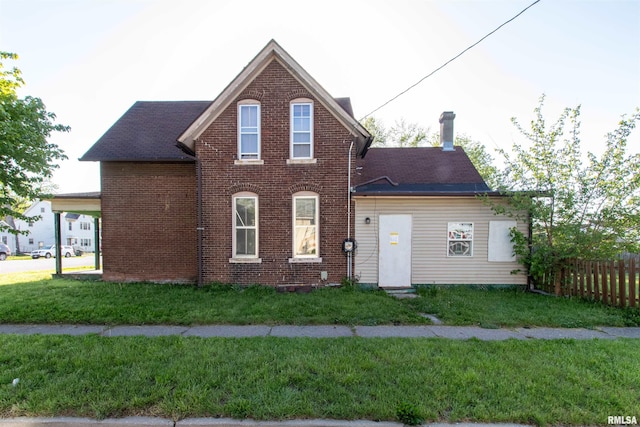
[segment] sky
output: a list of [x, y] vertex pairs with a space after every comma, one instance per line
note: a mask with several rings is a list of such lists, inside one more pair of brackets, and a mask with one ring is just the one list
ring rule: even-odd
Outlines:
[[[71, 131], [51, 138], [69, 157], [53, 175], [58, 194], [100, 190], [98, 163], [77, 161], [135, 101], [214, 100], [270, 40], [274, 39], [334, 97], [350, 96], [356, 118], [360, 119], [425, 76], [531, 4], [534, 0], [325, 0], [318, 2], [279, 0], [0, 0], [0, 50], [19, 54], [20, 59], [13, 64], [22, 70], [26, 85], [19, 94], [39, 97], [57, 117], [57, 122], [71, 127]], [[485, 145], [490, 153], [525, 141], [509, 119], [515, 117], [526, 126], [532, 119], [540, 96], [546, 94], [544, 116], [551, 124], [565, 107], [581, 107], [581, 136], [583, 151], [602, 152], [606, 133], [615, 129], [620, 117], [640, 107], [640, 0], [542, 0], [512, 22], [372, 116], [389, 126], [402, 119], [439, 132], [438, 119], [442, 111], [455, 111], [455, 131]], [[636, 130], [630, 141], [631, 150], [640, 151], [640, 130]]]

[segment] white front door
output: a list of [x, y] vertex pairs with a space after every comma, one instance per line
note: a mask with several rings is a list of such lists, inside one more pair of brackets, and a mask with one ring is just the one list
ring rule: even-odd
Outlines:
[[379, 262], [378, 287], [411, 287], [411, 251], [412, 245], [411, 241], [412, 221], [412, 215], [379, 215]]

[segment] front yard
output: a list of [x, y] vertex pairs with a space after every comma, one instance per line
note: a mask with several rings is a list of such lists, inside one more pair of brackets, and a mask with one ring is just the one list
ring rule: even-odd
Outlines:
[[[640, 415], [640, 340], [513, 340], [488, 342], [469, 340], [378, 338], [242, 338], [51, 336], [0, 335], [0, 417], [69, 415], [97, 418], [144, 415], [179, 419], [189, 417], [223, 417], [269, 419], [313, 418], [465, 422], [511, 422], [542, 425], [604, 425], [609, 415]], [[157, 324], [331, 324], [359, 325], [428, 323], [421, 313], [435, 314], [448, 324], [474, 324], [486, 327], [635, 325], [638, 314], [582, 301], [531, 294], [513, 290], [422, 289], [419, 298], [399, 300], [377, 291], [363, 291], [349, 288], [317, 290], [309, 294], [281, 294], [272, 289], [258, 287], [208, 286], [201, 289], [180, 285], [126, 284], [43, 279], [35, 275], [22, 275], [23, 282], [0, 285], [0, 323]]]
[[[543, 425], [604, 425], [611, 414], [640, 415], [640, 340], [601, 340], [585, 341], [555, 340], [486, 342], [437, 339], [297, 338], [228, 338], [142, 337], [0, 336], [0, 417], [70, 415], [96, 418], [147, 415], [177, 419], [202, 416], [268, 419], [312, 418], [398, 420], [397, 412], [400, 407], [427, 421], [512, 422]], [[14, 378], [19, 378], [17, 386], [11, 386]]]
[[418, 298], [398, 300], [381, 291], [366, 291], [349, 288], [324, 288], [308, 294], [278, 293], [273, 288], [213, 285], [200, 288], [184, 285], [126, 284], [56, 279], [39, 279], [35, 276], [23, 275], [24, 282], [0, 286], [0, 323], [142, 324], [270, 324], [316, 325], [329, 324], [354, 325], [404, 324], [426, 324], [431, 322], [420, 314], [433, 314], [449, 325], [479, 325], [488, 328], [534, 326], [563, 327], [631, 326], [640, 324], [639, 310], [621, 310], [581, 300], [538, 295], [512, 289], [479, 290], [462, 287], [420, 289]]

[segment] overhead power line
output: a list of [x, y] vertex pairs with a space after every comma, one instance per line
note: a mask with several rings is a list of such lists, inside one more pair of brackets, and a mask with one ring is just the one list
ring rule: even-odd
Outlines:
[[509, 23], [513, 21], [533, 6], [542, 0], [535, 0], [535, 1], [522, 10], [517, 14], [497, 27], [493, 30], [471, 45], [466, 48], [455, 56], [416, 82], [381, 105], [370, 112], [360, 119], [361, 121], [373, 114], [417, 86], [425, 80], [433, 75], [464, 54], [468, 51], [476, 46], [493, 34]]

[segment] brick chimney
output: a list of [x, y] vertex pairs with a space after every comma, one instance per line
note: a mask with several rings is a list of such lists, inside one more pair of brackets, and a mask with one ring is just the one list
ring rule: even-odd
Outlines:
[[456, 116], [453, 111], [446, 111], [441, 114], [439, 119], [440, 127], [440, 141], [442, 145], [442, 151], [454, 151], [454, 141], [453, 122]]

